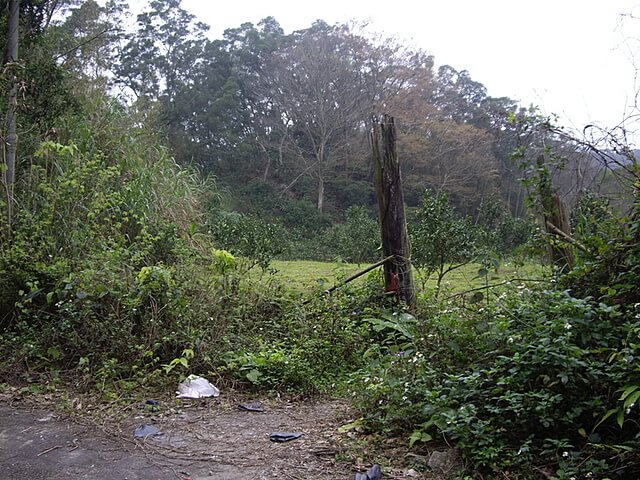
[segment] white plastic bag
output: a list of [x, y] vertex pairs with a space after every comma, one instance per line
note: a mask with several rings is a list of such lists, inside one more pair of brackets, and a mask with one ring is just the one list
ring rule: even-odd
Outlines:
[[189, 398], [194, 399], [210, 397], [217, 397], [220, 393], [218, 389], [209, 382], [209, 381], [202, 377], [194, 375], [188, 375], [190, 376], [178, 385], [177, 398]]

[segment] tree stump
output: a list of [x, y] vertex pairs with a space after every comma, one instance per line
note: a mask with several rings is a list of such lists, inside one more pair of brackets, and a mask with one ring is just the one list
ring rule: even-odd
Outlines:
[[384, 114], [381, 120], [375, 122], [371, 134], [371, 139], [374, 169], [374, 178], [378, 202], [382, 244], [384, 257], [394, 257], [384, 264], [384, 273], [386, 292], [396, 292], [398, 297], [411, 307], [415, 306], [415, 296], [410, 257], [410, 243], [407, 229], [402, 188], [400, 167], [396, 151], [396, 131], [393, 117]]

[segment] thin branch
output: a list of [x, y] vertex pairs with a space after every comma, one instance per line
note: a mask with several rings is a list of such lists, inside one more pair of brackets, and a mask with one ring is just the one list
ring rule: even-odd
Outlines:
[[590, 251], [580, 242], [569, 235], [565, 232], [558, 228], [558, 227], [548, 220], [546, 220], [546, 225], [553, 233], [575, 246], [580, 250], [586, 253], [590, 253]]
[[[340, 283], [335, 285], [327, 290], [323, 291], [323, 294], [328, 294], [347, 284], [365, 274], [391, 260], [397, 256], [395, 255], [390, 255], [382, 260], [352, 275]], [[304, 300], [303, 305], [310, 303], [311, 299], [309, 299], [305, 301]]]
[[395, 258], [395, 255], [391, 255], [380, 261], [368, 267], [367, 268], [352, 275], [339, 284], [335, 285], [324, 292], [326, 294], [330, 293], [335, 290], [347, 284], [365, 274], [374, 269]]
[[112, 28], [105, 28], [105, 29], [91, 37], [78, 44], [70, 49], [58, 55], [54, 58], [54, 62], [61, 58], [66, 56], [76, 51], [82, 47], [96, 40], [107, 33], [114, 31], [120, 31], [120, 29]]
[[318, 161], [316, 161], [303, 170], [301, 173], [280, 192], [280, 196], [282, 196], [303, 176], [310, 170], [318, 164]]

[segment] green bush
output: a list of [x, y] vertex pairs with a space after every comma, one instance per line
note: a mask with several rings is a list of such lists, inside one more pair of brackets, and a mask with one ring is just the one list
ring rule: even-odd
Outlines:
[[214, 242], [219, 246], [229, 251], [235, 255], [244, 257], [251, 260], [252, 265], [259, 265], [263, 270], [267, 268], [272, 260], [288, 250], [289, 244], [282, 227], [275, 223], [266, 222], [254, 216], [236, 213], [220, 213], [213, 222], [211, 229]]
[[201, 329], [193, 327], [193, 321], [205, 311], [204, 318], [212, 318], [217, 304], [206, 300], [206, 271], [197, 264], [204, 251], [197, 249], [186, 229], [200, 219], [199, 199], [204, 186], [189, 172], [179, 168], [164, 149], [157, 147], [157, 138], [140, 126], [134, 116], [107, 102], [98, 102], [91, 116], [61, 118], [58, 131], [59, 142], [42, 142], [26, 168], [20, 170], [16, 191], [19, 198], [10, 241], [3, 242], [0, 260], [0, 312], [1, 324], [0, 349], [3, 353], [3, 371], [19, 372], [22, 368], [41, 369], [78, 369], [91, 376], [89, 382], [107, 378], [109, 372], [123, 379], [156, 369], [159, 361], [169, 361], [197, 342]]
[[234, 340], [229, 339], [228, 344], [231, 348], [225, 356], [221, 371], [231, 373], [237, 378], [257, 387], [273, 390], [283, 390], [305, 393], [333, 390], [335, 394], [350, 373], [362, 366], [362, 354], [365, 348], [367, 329], [362, 327], [361, 317], [365, 298], [359, 295], [354, 297], [347, 292], [342, 292], [329, 299], [319, 298], [304, 308], [298, 304], [290, 304], [272, 318], [262, 317], [255, 320], [252, 336], [240, 334], [234, 336]]
[[336, 256], [340, 257], [344, 261], [361, 264], [367, 262], [373, 262], [379, 257], [380, 233], [378, 224], [364, 207], [355, 206], [349, 208], [345, 213], [346, 220], [344, 223], [335, 225], [332, 229], [327, 232], [327, 242]]
[[426, 278], [435, 273], [437, 278], [438, 291], [445, 275], [453, 270], [469, 263], [474, 260], [478, 251], [478, 231], [468, 218], [457, 215], [446, 194], [425, 190], [422, 205], [415, 215], [415, 220], [410, 225], [410, 233], [412, 249], [412, 262], [415, 267], [423, 272]]
[[576, 299], [567, 292], [520, 291], [502, 295], [495, 306], [474, 315], [442, 304], [443, 312], [423, 323], [417, 322], [410, 334], [404, 334], [399, 347], [382, 346], [357, 382], [360, 406], [373, 428], [406, 433], [414, 441], [426, 441], [441, 435], [456, 445], [478, 470], [500, 472], [531, 469], [531, 465], [555, 465], [557, 479], [578, 475], [595, 478], [618, 471], [631, 478], [639, 473], [637, 467], [640, 436], [638, 407], [629, 401], [619, 426], [609, 411], [620, 414], [620, 394], [638, 376], [637, 368], [621, 360], [635, 358], [640, 352], [640, 343], [629, 341], [639, 331], [634, 319], [618, 309], [587, 299]]
[[477, 225], [479, 228], [479, 240], [480, 244], [483, 249], [492, 251], [494, 255], [505, 256], [513, 253], [517, 248], [525, 245], [529, 240], [534, 230], [535, 226], [531, 219], [525, 218], [514, 217], [506, 205], [500, 201], [494, 198], [487, 198], [481, 204], [477, 216]]

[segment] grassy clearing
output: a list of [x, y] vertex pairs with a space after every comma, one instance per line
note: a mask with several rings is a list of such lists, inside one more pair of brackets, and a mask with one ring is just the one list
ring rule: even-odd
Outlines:
[[[291, 289], [299, 291], [306, 291], [319, 288], [329, 288], [351, 275], [366, 268], [366, 264], [337, 263], [310, 261], [279, 261], [272, 261], [271, 266], [277, 271], [276, 275]], [[466, 265], [449, 273], [445, 278], [443, 284], [443, 289], [456, 293], [484, 286], [487, 281], [490, 285], [514, 279], [540, 279], [546, 274], [546, 269], [538, 265], [529, 263], [522, 265], [510, 261], [500, 266], [499, 270], [490, 272], [487, 279], [478, 277], [479, 265], [475, 264]], [[435, 276], [424, 281], [420, 275], [416, 273], [416, 286], [419, 290], [435, 288]], [[366, 276], [354, 281], [362, 281]]]

